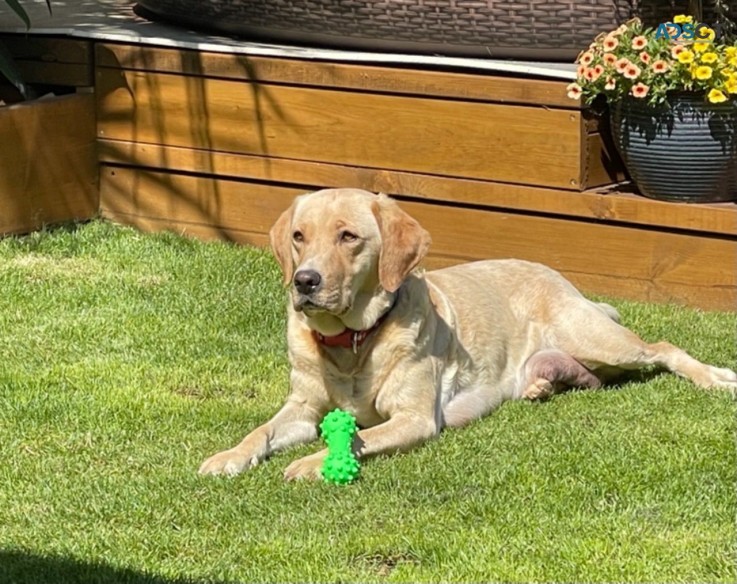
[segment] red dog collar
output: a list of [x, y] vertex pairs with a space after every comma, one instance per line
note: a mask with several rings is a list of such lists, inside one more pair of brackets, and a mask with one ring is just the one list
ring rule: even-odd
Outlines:
[[316, 331], [312, 331], [313, 336], [318, 343], [328, 347], [339, 347], [351, 349], [356, 353], [357, 348], [361, 346], [371, 333], [377, 330], [385, 320], [393, 308], [393, 304], [374, 324], [370, 329], [360, 330], [356, 330], [347, 328], [340, 334], [333, 336], [326, 336]]

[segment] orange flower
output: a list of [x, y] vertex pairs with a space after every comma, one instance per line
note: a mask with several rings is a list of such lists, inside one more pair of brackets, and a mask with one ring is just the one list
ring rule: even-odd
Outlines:
[[615, 63], [615, 68], [618, 73], [623, 74], [627, 67], [631, 65], [631, 63], [628, 59], [623, 57], [623, 58], [618, 59]]
[[638, 36], [632, 39], [632, 48], [638, 51], [644, 49], [647, 45], [647, 38], [644, 36]]
[[597, 80], [600, 77], [604, 70], [601, 65], [597, 65], [596, 67], [592, 68], [587, 68], [585, 72], [585, 79], [592, 82]]
[[635, 65], [630, 63], [625, 69], [623, 74], [625, 78], [631, 79], [635, 79], [639, 77], [641, 73], [641, 69]]
[[663, 60], [656, 60], [652, 65], [652, 70], [656, 73], [664, 73], [669, 70], [669, 66], [667, 62]]
[[639, 55], [639, 57], [642, 63], [646, 64], [650, 63], [651, 59], [651, 57], [648, 53], [643, 51]]
[[583, 65], [579, 65], [577, 69], [577, 75], [578, 77], [582, 77], [585, 76], [585, 73], [587, 69], [587, 67]]
[[609, 91], [614, 90], [616, 86], [616, 82], [614, 78], [610, 77], [608, 77], [605, 84], [604, 89]]
[[603, 44], [603, 50], [606, 52], [610, 52], [617, 48], [619, 42], [617, 38], [611, 35], [609, 35], [604, 39]]
[[673, 58], [677, 58], [679, 54], [685, 50], [686, 50], [684, 46], [682, 45], [674, 45], [671, 50], [671, 54]]
[[587, 66], [591, 64], [594, 58], [593, 54], [590, 52], [585, 52], [581, 57], [579, 62], [584, 65]]
[[566, 89], [567, 89], [567, 96], [572, 99], [579, 99], [581, 95], [582, 91], [581, 87], [575, 82], [568, 85]]
[[633, 86], [631, 90], [632, 95], [637, 98], [644, 98], [648, 94], [649, 90], [648, 86], [640, 82], [639, 82]]
[[617, 57], [612, 53], [605, 53], [602, 58], [603, 62], [608, 66], [611, 66], [615, 64], [617, 60]]

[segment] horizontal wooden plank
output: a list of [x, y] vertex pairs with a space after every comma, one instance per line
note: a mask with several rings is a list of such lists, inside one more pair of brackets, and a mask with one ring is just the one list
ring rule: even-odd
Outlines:
[[50, 63], [30, 61], [18, 61], [17, 63], [20, 74], [25, 82], [35, 84], [54, 85], [74, 87], [90, 87], [94, 84], [93, 79], [92, 69], [89, 65], [68, 63]]
[[205, 241], [223, 241], [245, 245], [250, 245], [258, 247], [267, 247], [269, 243], [269, 237], [266, 233], [243, 230], [230, 227], [220, 227], [208, 224], [150, 217], [136, 214], [128, 214], [106, 208], [103, 212], [103, 217], [108, 220], [133, 227], [141, 231], [151, 233], [165, 231], [173, 232], [180, 235]]
[[577, 189], [581, 183], [581, 113], [572, 111], [412, 97], [368, 94], [344, 91], [259, 84], [236, 81], [102, 68], [97, 70], [98, 135], [104, 138], [201, 149], [434, 174]]
[[411, 68], [339, 63], [332, 62], [216, 53], [115, 44], [97, 44], [96, 49], [96, 62], [98, 67], [106, 67], [153, 71], [251, 81], [261, 83], [274, 83], [400, 94], [432, 96], [482, 101], [580, 109], [581, 103], [566, 97], [566, 81], [510, 77], [492, 73], [468, 73]]
[[69, 86], [74, 87], [88, 87], [94, 84], [92, 57], [92, 42], [73, 39], [40, 37], [23, 35], [2, 35], [2, 42], [12, 54], [24, 80], [28, 83]]
[[0, 144], [12, 144], [12, 148], [5, 147], [0, 158], [0, 233], [28, 232], [47, 224], [70, 220], [88, 219], [98, 212], [94, 101], [92, 94], [78, 94], [0, 108]]
[[99, 140], [99, 155], [102, 162], [131, 165], [164, 170], [192, 172], [229, 177], [324, 187], [346, 186], [404, 196], [495, 208], [627, 223], [674, 229], [699, 231], [730, 236], [737, 234], [737, 204], [693, 205], [656, 201], [629, 193], [613, 192], [604, 194], [522, 186], [474, 180], [461, 180], [422, 174], [370, 169], [293, 160], [109, 140]]
[[91, 41], [75, 39], [12, 34], [2, 34], [0, 38], [16, 60], [30, 60], [49, 63], [84, 64], [91, 65], [93, 52]]
[[104, 216], [135, 215], [156, 219], [167, 219], [183, 224], [206, 225], [223, 232], [233, 231], [265, 235], [283, 210], [287, 208], [295, 196], [308, 190], [291, 187], [274, 188], [269, 185], [231, 181], [216, 181], [170, 173], [154, 173], [102, 165], [100, 177], [100, 208]]
[[[440, 261], [456, 262], [485, 258], [516, 257], [545, 263], [563, 272], [575, 283], [590, 292], [645, 300], [683, 303], [710, 309], [734, 310], [737, 305], [737, 244], [734, 240], [554, 218], [514, 214], [498, 211], [447, 206], [429, 202], [408, 201], [401, 204], [431, 232], [433, 239], [432, 256]], [[195, 232], [209, 229], [214, 236], [220, 231], [236, 241], [262, 241], [270, 226], [295, 195], [305, 189], [229, 180], [214, 180], [204, 177], [151, 172], [139, 169], [103, 166], [101, 177], [102, 210], [106, 216]]]
[[734, 311], [737, 307], [737, 241], [622, 226], [594, 224], [553, 218], [522, 216], [460, 208], [451, 209], [419, 203], [408, 203], [404, 207], [432, 233], [434, 252], [455, 262], [474, 260], [486, 257], [516, 257], [544, 263], [561, 271], [576, 285], [589, 292], [649, 301], [682, 303], [707, 309]]
[[[734, 312], [736, 295], [730, 290], [711, 290], [702, 295], [695, 289], [669, 284], [664, 288], [646, 279], [638, 279], [634, 278], [624, 279], [604, 273], [573, 272], [563, 269], [561, 271], [576, 287], [587, 295], [598, 295], [615, 298], [662, 304], [677, 304], [710, 311]], [[469, 261], [465, 256], [445, 255], [431, 251], [424, 263], [427, 269], [438, 269]]]

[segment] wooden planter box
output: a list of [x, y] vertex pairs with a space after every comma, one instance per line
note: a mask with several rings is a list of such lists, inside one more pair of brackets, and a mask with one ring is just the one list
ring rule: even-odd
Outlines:
[[80, 93], [0, 107], [0, 142], [3, 146], [0, 152], [0, 234], [29, 232], [50, 224], [73, 220], [82, 220], [92, 218], [98, 212], [97, 165], [95, 130], [94, 95]]
[[149, 230], [169, 229], [196, 236], [265, 246], [270, 226], [296, 194], [323, 187], [358, 187], [391, 194], [430, 231], [434, 241], [426, 266], [436, 267], [485, 258], [515, 257], [541, 262], [558, 269], [584, 291], [652, 301], [678, 302], [712, 309], [733, 310], [737, 302], [737, 205], [694, 206], [653, 201], [608, 187], [622, 178], [620, 167], [597, 120], [566, 96], [566, 82], [475, 73], [283, 59], [105, 43], [96, 45], [95, 66], [102, 216]]

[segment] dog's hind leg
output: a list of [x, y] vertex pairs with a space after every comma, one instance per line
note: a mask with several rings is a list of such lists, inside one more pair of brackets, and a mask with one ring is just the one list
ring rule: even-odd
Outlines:
[[555, 347], [570, 355], [577, 361], [595, 373], [611, 370], [631, 371], [653, 366], [665, 369], [693, 381], [697, 385], [704, 388], [723, 388], [737, 391], [737, 373], [729, 369], [716, 367], [700, 362], [681, 349], [667, 342], [647, 343], [633, 332], [604, 315], [599, 307], [579, 305], [578, 310], [562, 315], [560, 323], [554, 332]]
[[616, 366], [626, 370], [638, 369], [651, 365], [668, 370], [682, 377], [689, 379], [702, 388], [722, 388], [737, 391], [737, 373], [727, 368], [721, 368], [702, 363], [683, 350], [667, 342], [661, 342], [649, 344], [643, 342], [642, 348], [628, 358], [620, 358]]

